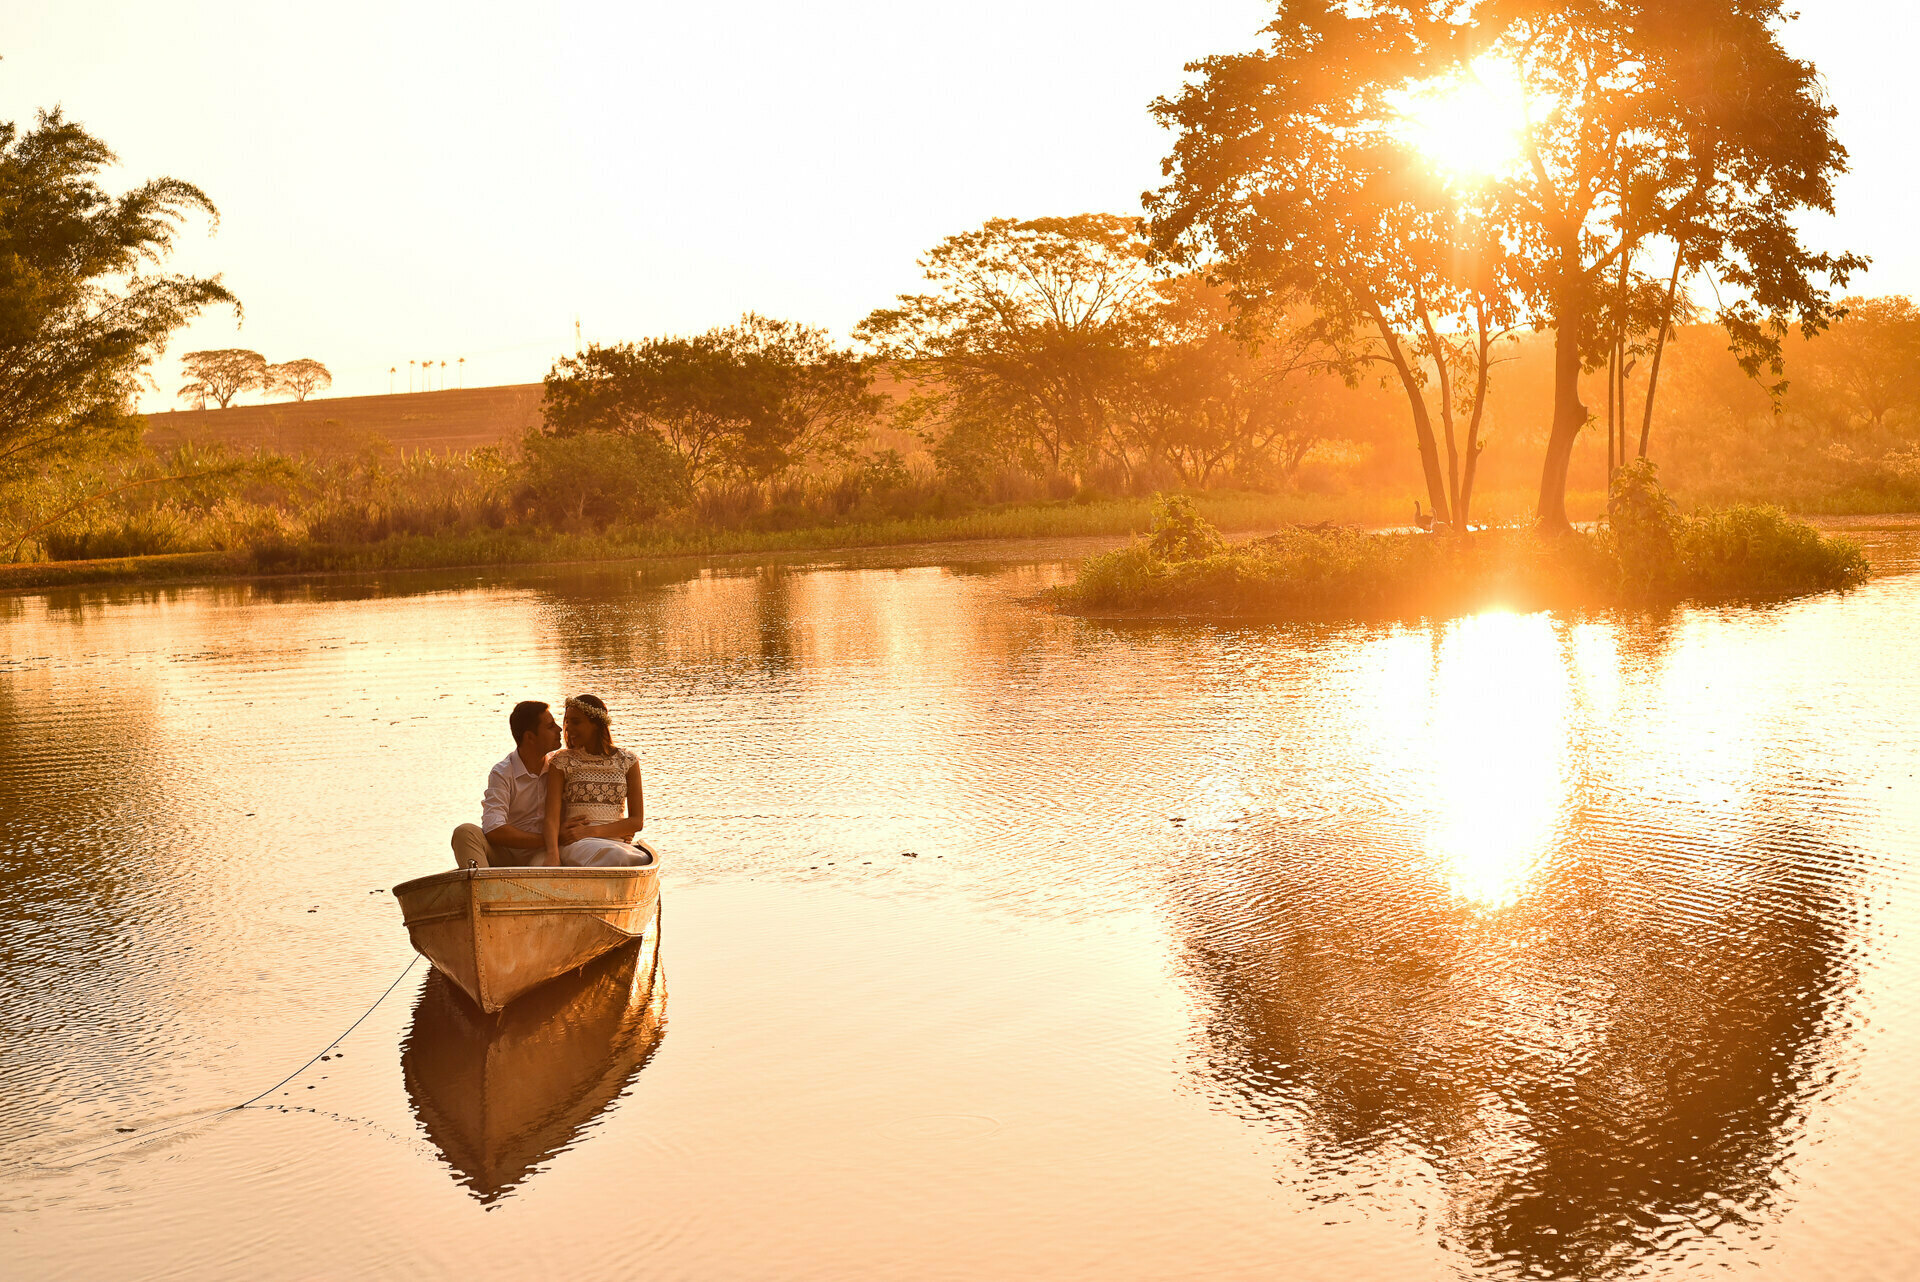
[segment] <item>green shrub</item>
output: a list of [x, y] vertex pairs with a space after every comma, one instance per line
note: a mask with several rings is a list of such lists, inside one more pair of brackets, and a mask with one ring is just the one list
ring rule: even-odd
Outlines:
[[533, 431], [524, 440], [520, 500], [524, 510], [541, 524], [602, 529], [609, 525], [639, 523], [688, 500], [687, 472], [681, 457], [662, 439], [651, 433], [586, 432], [562, 437]]
[[1677, 551], [1686, 522], [1657, 480], [1655, 464], [1638, 458], [1621, 468], [1610, 485], [1603, 541], [1616, 562], [1622, 582], [1632, 592], [1658, 591], [1670, 587], [1680, 573], [1681, 559]]
[[1858, 547], [1846, 539], [1828, 536], [1770, 506], [1737, 506], [1684, 518], [1659, 483], [1653, 463], [1637, 459], [1620, 470], [1610, 490], [1607, 521], [1601, 542], [1614, 559], [1621, 585], [1628, 598], [1674, 598], [1779, 597], [1851, 586], [1866, 578], [1866, 560]]
[[1156, 494], [1153, 499], [1152, 520], [1148, 549], [1153, 557], [1168, 562], [1200, 560], [1225, 551], [1226, 542], [1217, 529], [1200, 515], [1191, 497], [1183, 494]]
[[1680, 542], [1686, 584], [1693, 595], [1709, 597], [1749, 596], [1772, 597], [1849, 587], [1865, 580], [1869, 569], [1860, 547], [1845, 538], [1823, 536], [1810, 526], [1768, 506], [1739, 506], [1701, 514], [1687, 523]]

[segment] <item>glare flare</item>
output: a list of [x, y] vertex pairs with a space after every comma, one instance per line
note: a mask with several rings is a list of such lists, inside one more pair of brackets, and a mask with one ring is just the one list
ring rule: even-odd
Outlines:
[[1469, 179], [1495, 177], [1511, 168], [1520, 157], [1527, 118], [1527, 100], [1519, 70], [1507, 59], [1490, 56], [1477, 60], [1465, 73], [1434, 79], [1408, 92], [1399, 105], [1404, 123], [1398, 133], [1402, 140], [1419, 150], [1436, 168], [1448, 174]]
[[1490, 613], [1459, 620], [1442, 647], [1436, 674], [1434, 761], [1438, 806], [1428, 831], [1428, 847], [1454, 898], [1482, 910], [1499, 910], [1517, 903], [1546, 861], [1568, 797], [1564, 763], [1568, 696], [1560, 649], [1549, 616]]

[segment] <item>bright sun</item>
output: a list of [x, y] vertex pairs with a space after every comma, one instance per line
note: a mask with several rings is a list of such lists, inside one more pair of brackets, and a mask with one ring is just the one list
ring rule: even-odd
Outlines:
[[1516, 67], [1505, 59], [1490, 55], [1475, 62], [1466, 74], [1435, 80], [1408, 92], [1399, 105], [1404, 121], [1398, 136], [1424, 154], [1438, 169], [1458, 177], [1472, 179], [1494, 177], [1506, 171], [1519, 157], [1526, 118], [1525, 93]]

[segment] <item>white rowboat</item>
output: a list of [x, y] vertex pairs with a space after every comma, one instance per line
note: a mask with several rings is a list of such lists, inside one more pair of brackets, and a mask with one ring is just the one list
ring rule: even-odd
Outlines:
[[642, 935], [653, 918], [658, 900], [658, 857], [650, 865], [620, 868], [461, 868], [405, 882], [393, 888], [414, 947], [489, 1015], [524, 993]]

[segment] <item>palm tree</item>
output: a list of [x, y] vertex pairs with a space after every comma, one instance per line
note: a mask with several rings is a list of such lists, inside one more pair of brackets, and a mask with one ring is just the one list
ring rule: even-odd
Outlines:
[[464, 389], [464, 366], [466, 362], [466, 357], [458, 358], [457, 365], [457, 387]]
[[389, 372], [390, 376], [389, 395], [393, 394], [394, 388], [394, 379], [397, 372], [397, 367], [390, 367]]
[[414, 369], [417, 362], [413, 360], [409, 360], [409, 391], [411, 394], [414, 390]]

